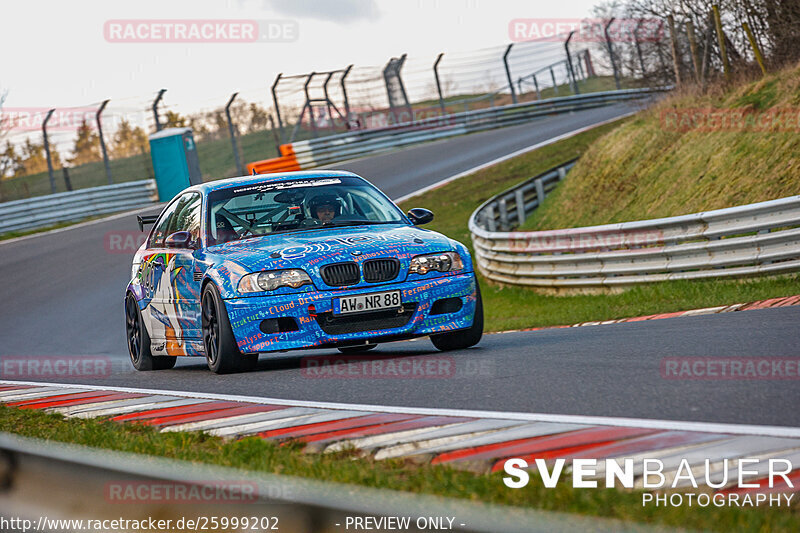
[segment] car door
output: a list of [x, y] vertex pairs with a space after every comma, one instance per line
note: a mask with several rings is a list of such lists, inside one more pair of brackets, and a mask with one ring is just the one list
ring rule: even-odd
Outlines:
[[176, 209], [168, 227], [167, 237], [179, 231], [185, 231], [192, 234], [192, 248], [165, 248], [168, 258], [167, 268], [171, 288], [166, 293], [167, 303], [165, 312], [171, 327], [166, 330], [166, 339], [198, 339], [202, 338], [200, 307], [200, 290], [205, 264], [197, 258], [202, 255], [199, 249], [202, 206], [202, 196], [198, 193], [192, 192], [182, 196], [177, 203]]

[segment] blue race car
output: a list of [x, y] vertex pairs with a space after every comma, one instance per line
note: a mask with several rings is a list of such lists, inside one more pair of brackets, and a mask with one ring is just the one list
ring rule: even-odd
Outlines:
[[177, 356], [205, 356], [210, 370], [221, 373], [253, 369], [261, 353], [310, 348], [336, 348], [345, 353], [361, 353], [381, 343], [428, 335], [439, 350], [463, 349], [477, 344], [482, 337], [483, 313], [480, 292], [468, 250], [463, 244], [420, 226], [434, 219], [430, 210], [415, 208], [405, 215], [384, 194], [360, 176], [342, 170], [261, 175], [221, 180], [191, 187], [178, 194], [158, 216], [138, 216], [139, 225], [154, 224], [150, 234], [135, 255], [125, 299], [126, 326], [129, 354], [136, 370], [173, 368]]

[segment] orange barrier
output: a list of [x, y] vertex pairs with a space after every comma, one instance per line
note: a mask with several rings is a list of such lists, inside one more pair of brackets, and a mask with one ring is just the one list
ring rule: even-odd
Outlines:
[[297, 171], [301, 169], [296, 157], [292, 144], [284, 144], [279, 146], [280, 157], [253, 162], [247, 165], [248, 174], [263, 174], [280, 172], [285, 171]]

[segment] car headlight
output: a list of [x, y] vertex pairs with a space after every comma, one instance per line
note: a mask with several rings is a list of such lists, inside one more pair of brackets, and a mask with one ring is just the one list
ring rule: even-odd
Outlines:
[[454, 252], [446, 252], [442, 253], [421, 255], [412, 258], [409, 269], [409, 273], [424, 274], [432, 271], [443, 272], [457, 271], [463, 269], [463, 263], [458, 253]]
[[239, 281], [238, 290], [241, 293], [246, 293], [270, 291], [286, 286], [294, 288], [298, 288], [306, 284], [311, 284], [312, 282], [309, 276], [303, 270], [297, 269], [289, 269], [285, 270], [278, 270], [258, 272], [246, 275]]

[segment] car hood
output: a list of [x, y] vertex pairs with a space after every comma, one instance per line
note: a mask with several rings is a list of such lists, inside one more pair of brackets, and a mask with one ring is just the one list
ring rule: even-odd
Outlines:
[[453, 241], [437, 232], [403, 224], [393, 224], [339, 228], [325, 228], [253, 238], [226, 243], [208, 248], [208, 253], [236, 263], [253, 272], [265, 270], [291, 268], [303, 268], [320, 288], [319, 268], [326, 264], [347, 261], [362, 262], [371, 258], [391, 257], [399, 259], [401, 263], [400, 275], [395, 281], [404, 280], [412, 256], [454, 250]]

